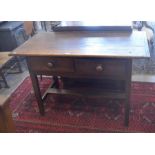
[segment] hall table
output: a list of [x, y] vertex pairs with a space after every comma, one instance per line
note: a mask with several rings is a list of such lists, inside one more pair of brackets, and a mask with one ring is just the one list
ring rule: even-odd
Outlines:
[[[109, 32], [73, 31], [71, 32], [41, 32], [37, 34], [15, 50], [13, 51], [12, 55], [19, 56], [26, 56], [29, 71], [36, 98], [38, 103], [40, 114], [44, 116], [44, 103], [43, 105], [44, 97], [49, 93], [63, 95], [72, 95], [78, 97], [82, 100], [89, 98], [98, 98], [102, 100], [103, 98], [112, 99], [124, 99], [124, 118], [124, 123], [127, 127], [129, 123], [130, 97], [131, 84], [132, 64], [132, 58], [148, 58], [150, 57], [146, 35], [144, 32], [137, 31], [127, 32]], [[52, 75], [55, 80], [58, 76], [68, 80], [66, 85], [64, 79], [64, 87], [60, 86], [57, 79], [56, 81], [57, 87], [50, 87], [42, 97], [39, 86], [38, 79], [37, 75]], [[71, 81], [75, 81], [73, 85], [71, 84], [67, 84]]]

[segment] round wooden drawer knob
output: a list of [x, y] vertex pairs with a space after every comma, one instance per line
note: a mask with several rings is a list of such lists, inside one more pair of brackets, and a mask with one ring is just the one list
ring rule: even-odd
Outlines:
[[55, 65], [51, 62], [48, 62], [47, 66], [48, 65], [49, 68], [50, 66], [51, 68]]
[[96, 71], [100, 72], [103, 71], [103, 66], [101, 65], [99, 65], [96, 67]]

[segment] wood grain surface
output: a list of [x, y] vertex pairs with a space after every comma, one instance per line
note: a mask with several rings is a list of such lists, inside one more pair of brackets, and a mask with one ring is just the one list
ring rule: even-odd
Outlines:
[[146, 58], [150, 57], [147, 40], [145, 32], [134, 31], [129, 33], [130, 32], [80, 32], [76, 31], [78, 32], [41, 32], [37, 34], [15, 50], [13, 51], [11, 55], [28, 56], [57, 56], [62, 57], [60, 56], [71, 57], [102, 57], [125, 58]]

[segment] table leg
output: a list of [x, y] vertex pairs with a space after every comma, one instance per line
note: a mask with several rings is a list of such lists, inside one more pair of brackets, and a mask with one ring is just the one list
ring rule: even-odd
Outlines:
[[57, 76], [54, 76], [53, 78], [54, 82], [53, 87], [58, 88], [59, 88], [59, 81]]
[[31, 68], [30, 62], [28, 57], [26, 60], [27, 60], [27, 64], [31, 79], [33, 88], [34, 89], [34, 93], [36, 97], [39, 109], [41, 115], [44, 115], [45, 111], [44, 113], [45, 109], [44, 111], [44, 106], [42, 97], [39, 85], [37, 74], [33, 72], [33, 70]]
[[126, 72], [127, 70], [126, 74], [126, 78], [127, 76], [126, 81], [126, 85], [125, 89], [126, 93], [125, 108], [125, 118], [124, 122], [125, 126], [128, 126], [129, 124], [129, 119], [130, 105], [130, 96], [131, 92], [130, 94], [131, 90], [131, 80], [132, 66], [132, 60], [128, 60], [127, 66], [126, 69], [127, 67]]
[[0, 76], [1, 76], [3, 81], [5, 84], [5, 88], [9, 88], [9, 86], [6, 79], [4, 74], [2, 70], [0, 70]]
[[38, 79], [36, 74], [31, 72], [30, 71], [30, 76], [31, 78], [34, 91], [37, 101], [39, 109], [41, 115], [44, 115], [44, 107], [42, 97], [40, 90]]
[[15, 58], [17, 65], [18, 68], [20, 73], [22, 73], [23, 72], [21, 66], [20, 61], [18, 57], [15, 57]]
[[130, 103], [130, 99], [129, 98], [131, 97], [127, 97], [127, 99], [125, 101], [125, 123], [124, 121], [125, 126], [128, 126], [129, 124], [129, 117]]

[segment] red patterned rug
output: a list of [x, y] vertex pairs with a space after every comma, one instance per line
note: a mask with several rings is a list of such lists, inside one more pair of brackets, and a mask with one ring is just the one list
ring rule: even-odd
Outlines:
[[[122, 100], [104, 100], [95, 102], [92, 100], [88, 100], [87, 103], [74, 102], [75, 98], [60, 97], [56, 96], [48, 95], [45, 101], [45, 109], [46, 113], [45, 116], [40, 116], [36, 100], [33, 91], [30, 78], [28, 76], [23, 82], [16, 90], [11, 96], [8, 101], [12, 110], [13, 116], [14, 121], [16, 126], [16, 132], [39, 132], [43, 133], [48, 132], [155, 132], [155, 84], [149, 83], [132, 82], [131, 108], [130, 113], [130, 120], [129, 127], [125, 127], [123, 123], [124, 121], [124, 108]], [[51, 81], [49, 78], [44, 78], [40, 83], [41, 90], [44, 91]]]

